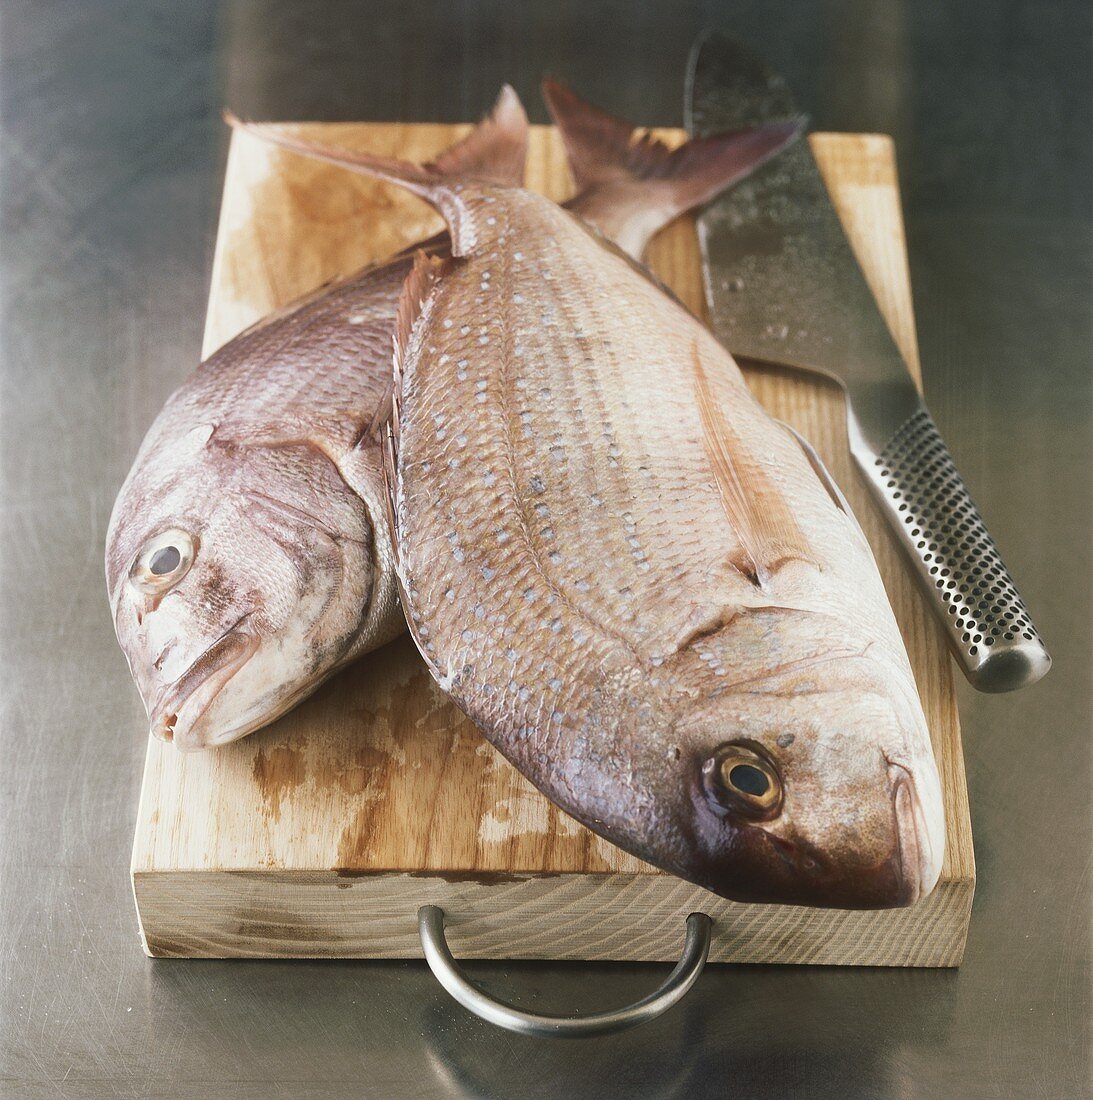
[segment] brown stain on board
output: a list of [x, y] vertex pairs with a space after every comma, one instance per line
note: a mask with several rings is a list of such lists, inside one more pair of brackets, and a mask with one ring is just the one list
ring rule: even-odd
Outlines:
[[280, 821], [282, 800], [305, 781], [307, 768], [302, 752], [290, 744], [282, 744], [266, 749], [263, 745], [258, 748], [253, 765], [253, 776], [273, 821]]
[[[262, 944], [235, 942], [231, 920], [277, 923], [234, 896], [223, 902], [216, 875], [195, 874], [180, 895], [163, 857], [166, 837], [197, 866], [207, 854], [247, 896], [256, 882], [278, 894], [316, 883], [334, 883], [304, 898], [334, 896], [334, 905], [315, 905], [335, 934], [347, 935], [347, 914], [371, 916], [374, 898], [392, 899], [398, 886], [383, 887], [386, 866], [421, 872], [417, 887], [428, 895], [430, 866], [448, 875], [568, 873], [586, 921], [607, 892], [601, 881], [582, 888], [583, 872], [638, 876], [640, 898], [676, 900], [682, 887], [648, 868], [554, 812], [537, 813], [527, 799], [540, 799], [497, 752], [452, 711], [447, 731], [427, 735], [423, 727], [383, 736], [376, 710], [385, 695], [416, 691], [420, 659], [406, 636], [355, 664], [268, 730], [215, 752], [216, 770], [208, 769], [209, 755], [146, 771], [142, 798], [158, 817], [139, 827], [134, 861], [142, 867], [138, 900], [152, 955], [259, 954]], [[356, 187], [359, 178], [328, 165], [311, 183], [316, 191], [339, 192], [362, 204], [351, 225], [330, 234], [321, 205], [310, 210], [305, 232], [285, 211], [296, 197], [260, 185], [289, 168], [287, 155], [269, 174], [251, 169], [260, 152], [235, 147], [210, 305], [209, 342], [218, 342], [297, 295], [367, 262], [377, 231], [409, 225], [405, 215], [431, 220], [412, 239], [427, 237], [437, 225], [426, 205], [409, 196], [413, 209], [391, 208], [369, 225], [370, 194]], [[948, 651], [918, 611], [902, 622], [937, 740], [950, 820], [945, 891], [937, 903], [890, 914], [893, 924], [850, 921], [861, 935], [847, 934], [840, 913], [835, 927], [821, 914], [758, 914], [744, 949], [731, 951], [752, 961], [894, 962], [959, 960], [975, 877]], [[915, 579], [895, 568], [897, 549], [875, 517], [868, 489], [858, 484], [846, 450], [844, 398], [836, 384], [755, 363], [742, 363], [752, 389], [766, 406], [809, 438], [848, 495], [891, 568], [885, 578], [897, 607], [907, 610]], [[333, 870], [338, 842], [367, 791], [357, 758], [343, 782], [364, 792], [349, 796], [335, 777], [330, 760], [346, 761], [364, 743], [395, 754], [385, 769], [395, 787], [374, 835], [377, 843], [362, 866]], [[460, 135], [435, 126], [324, 126], [306, 132], [330, 142], [423, 160]], [[703, 315], [705, 306], [693, 223], [685, 217], [669, 227], [652, 242], [651, 264], [692, 311]], [[270, 820], [251, 773], [258, 744], [300, 746], [307, 764], [307, 781], [282, 798], [280, 823]], [[866, 274], [895, 310], [889, 320], [913, 366], [914, 335], [901, 258], [888, 255], [900, 245], [882, 211], [871, 233], [890, 243]], [[535, 127], [530, 181], [538, 187], [560, 187], [564, 154], [556, 135]], [[298, 954], [387, 954], [391, 942], [373, 943], [370, 918], [343, 945], [301, 944]], [[639, 900], [630, 957], [648, 959], [659, 932]], [[188, 830], [195, 798], [208, 800], [216, 849], [200, 847], [205, 830]], [[236, 800], [267, 818], [240, 838], [231, 831]], [[857, 137], [825, 135], [819, 163]], [[493, 810], [513, 820], [491, 833], [480, 827]], [[548, 833], [513, 831], [543, 819]], [[388, 239], [381, 245], [388, 254], [407, 242]], [[257, 177], [260, 187], [253, 201], [248, 180]], [[344, 200], [331, 194], [328, 215]]]
[[325, 766], [317, 778], [317, 782], [335, 784], [348, 796], [368, 796], [370, 789], [374, 790], [377, 784], [377, 776], [387, 769], [391, 760], [391, 754], [374, 745], [364, 745], [353, 748], [345, 760], [332, 762], [329, 766]]
[[441, 881], [451, 885], [472, 884], [491, 886], [502, 884], [516, 884], [562, 877], [563, 872], [516, 873], [497, 870], [475, 872], [467, 871], [447, 871], [433, 870], [407, 872], [409, 878]]
[[340, 877], [375, 870], [403, 870], [403, 866], [376, 866], [377, 852], [401, 851], [400, 865], [412, 866], [429, 851], [438, 806], [444, 802], [448, 770], [471, 758], [479, 736], [464, 737], [471, 724], [453, 705], [439, 694], [425, 668], [419, 665], [399, 692], [386, 694], [374, 709], [362, 708], [362, 726], [368, 730], [369, 744], [354, 747], [348, 761], [331, 762], [324, 776], [360, 803], [339, 837], [336, 869]]
[[[543, 828], [515, 832], [495, 840], [466, 828], [466, 821], [480, 822], [491, 814], [498, 826], [512, 821], [515, 805], [543, 798], [482, 737], [476, 728], [436, 687], [407, 635], [350, 667], [316, 695], [316, 707], [337, 710], [326, 722], [352, 733], [320, 750], [310, 741], [308, 784], [345, 799], [331, 869], [340, 876], [437, 868], [477, 868], [483, 873], [582, 870], [599, 874], [617, 870], [604, 853], [608, 846], [574, 823], [559, 830], [559, 813], [547, 804]], [[300, 711], [306, 715], [311, 700]]]
[[[367, 861], [379, 823], [377, 818], [382, 809], [371, 802], [366, 802], [359, 807], [350, 823], [343, 830], [339, 841], [337, 857], [339, 865], [339, 874], [346, 875]], [[376, 801], [382, 804], [387, 798], [382, 797]]]
[[[263, 317], [336, 277], [345, 276], [392, 255], [408, 245], [427, 239], [443, 226], [440, 217], [422, 201], [392, 185], [360, 176], [334, 165], [318, 162], [279, 149], [266, 153], [269, 171], [248, 180], [247, 197], [251, 215], [236, 219], [239, 227], [229, 230], [222, 250], [232, 273], [225, 285], [246, 288], [247, 323]], [[393, 155], [399, 148], [400, 129], [378, 127], [371, 140], [362, 143], [360, 133], [350, 126], [330, 124], [321, 127], [320, 141], [348, 149], [367, 147], [370, 152]], [[242, 303], [226, 299], [211, 302], [206, 328], [206, 354], [236, 333], [241, 326], [234, 310]], [[417, 135], [422, 148], [401, 152], [412, 159], [425, 161], [443, 149], [453, 131], [440, 127], [434, 140]], [[232, 143], [260, 143], [258, 138], [236, 133]], [[315, 125], [289, 129], [306, 129], [310, 137], [317, 137]], [[301, 232], [301, 226], [311, 227], [311, 232]]]

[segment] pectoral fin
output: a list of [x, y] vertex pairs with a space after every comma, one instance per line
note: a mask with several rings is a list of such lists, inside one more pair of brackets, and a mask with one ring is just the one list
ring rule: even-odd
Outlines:
[[777, 422], [795, 439], [802, 449], [820, 480], [836, 505], [850, 520], [856, 532], [868, 547], [868, 541], [850, 504], [817, 452], [808, 441], [789, 424], [782, 421]]
[[797, 560], [816, 564], [807, 541], [793, 515], [789, 502], [745, 446], [727, 417], [706, 376], [696, 342], [693, 355], [694, 383], [706, 451], [725, 514], [740, 546], [730, 560], [733, 566], [759, 588], [763, 588], [771, 576], [788, 560]]

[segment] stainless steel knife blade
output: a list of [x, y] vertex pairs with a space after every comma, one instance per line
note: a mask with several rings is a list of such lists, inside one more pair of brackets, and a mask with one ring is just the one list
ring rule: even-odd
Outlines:
[[[698, 218], [708, 305], [715, 334], [735, 355], [825, 373], [845, 388], [852, 456], [906, 550], [945, 629], [954, 655], [972, 685], [983, 691], [1009, 691], [1037, 681], [1052, 663], [991, 537], [917, 389], [860, 269], [806, 141], [801, 139], [710, 206]], [[745, 47], [721, 34], [707, 34], [698, 40], [689, 59], [686, 92], [686, 126], [698, 136], [800, 116], [786, 82]]]

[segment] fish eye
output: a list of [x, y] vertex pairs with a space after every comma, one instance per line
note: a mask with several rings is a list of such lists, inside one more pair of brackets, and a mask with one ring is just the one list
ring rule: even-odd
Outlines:
[[151, 559], [149, 568], [153, 575], [160, 576], [174, 572], [181, 560], [181, 553], [175, 545], [170, 545], [156, 550]]
[[705, 762], [702, 770], [705, 789], [712, 802], [725, 812], [758, 820], [769, 820], [780, 811], [783, 799], [783, 784], [776, 766], [759, 747], [741, 743], [728, 743], [719, 747]]
[[163, 593], [181, 580], [191, 566], [196, 550], [195, 540], [185, 531], [172, 528], [159, 533], [147, 542], [138, 555], [130, 572], [130, 580], [140, 589], [151, 594]]
[[727, 781], [736, 790], [742, 793], [759, 798], [766, 794], [772, 784], [763, 770], [751, 764], [739, 763], [732, 766], [728, 773]]

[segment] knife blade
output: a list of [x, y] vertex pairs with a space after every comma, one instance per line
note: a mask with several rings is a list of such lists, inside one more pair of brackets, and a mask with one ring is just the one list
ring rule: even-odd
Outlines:
[[[1032, 684], [1046, 673], [1052, 660], [884, 321], [854, 255], [806, 140], [801, 140], [707, 208], [698, 219], [707, 300], [713, 331], [736, 356], [819, 372], [839, 382], [845, 390], [850, 448], [855, 462], [908, 555], [930, 603], [943, 624], [953, 654], [970, 683], [981, 691], [1004, 692]], [[745, 47], [721, 34], [709, 33], [698, 39], [690, 56], [686, 88], [686, 126], [697, 137], [800, 115], [786, 82]]]

